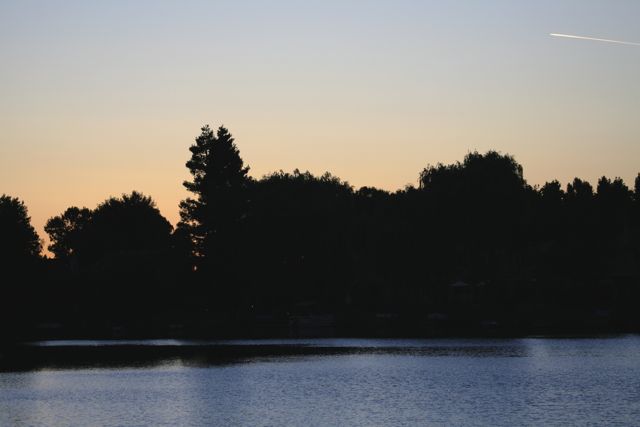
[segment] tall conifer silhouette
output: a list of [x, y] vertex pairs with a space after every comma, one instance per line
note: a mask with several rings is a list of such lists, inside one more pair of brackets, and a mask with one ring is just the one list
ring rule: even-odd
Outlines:
[[201, 128], [201, 133], [190, 148], [192, 155], [186, 165], [192, 176], [192, 180], [182, 183], [188, 190], [194, 194], [194, 198], [188, 198], [180, 203], [181, 227], [187, 230], [194, 245], [194, 252], [197, 267], [213, 270], [217, 278], [229, 280], [229, 266], [236, 261], [240, 245], [238, 232], [240, 223], [246, 212], [246, 195], [245, 191], [249, 167], [245, 167], [232, 136], [226, 128], [221, 126], [215, 132], [207, 125]]

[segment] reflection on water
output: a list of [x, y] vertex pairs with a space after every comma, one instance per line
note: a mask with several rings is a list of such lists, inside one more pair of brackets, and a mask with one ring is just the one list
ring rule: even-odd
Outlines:
[[21, 349], [22, 363], [18, 363], [18, 353], [0, 360], [5, 372], [0, 374], [0, 425], [356, 425], [454, 425], [553, 425], [582, 424], [633, 425], [640, 416], [640, 338], [633, 336], [603, 339], [431, 340], [354, 340], [171, 342], [68, 342], [59, 347], [47, 342]]

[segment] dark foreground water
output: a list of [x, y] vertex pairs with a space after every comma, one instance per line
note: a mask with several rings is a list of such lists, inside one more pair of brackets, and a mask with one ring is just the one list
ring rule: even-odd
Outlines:
[[163, 341], [153, 342], [81, 342], [43, 343], [0, 358], [0, 425], [50, 426], [95, 425], [123, 426], [234, 425], [266, 426], [285, 425], [583, 425], [640, 425], [640, 337], [627, 336], [614, 338], [469, 340], [356, 340], [244, 341], [203, 343]]

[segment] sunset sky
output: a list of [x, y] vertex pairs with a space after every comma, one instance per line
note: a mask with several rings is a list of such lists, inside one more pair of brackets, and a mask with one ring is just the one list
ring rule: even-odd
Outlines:
[[640, 0], [332, 1], [52, 1], [0, 1], [0, 192], [24, 199], [41, 238], [45, 220], [72, 205], [94, 207], [109, 196], [137, 190], [152, 196], [165, 216], [176, 223], [179, 200], [188, 196], [180, 183], [189, 176], [184, 165], [189, 156], [188, 148], [203, 124], [228, 126], [254, 178], [276, 170], [329, 171], [358, 187], [366, 185], [395, 190], [416, 182], [420, 170], [428, 164], [461, 160], [468, 151], [493, 149], [512, 154], [524, 166], [525, 178], [533, 185], [557, 178], [564, 184], [575, 176], [594, 182], [602, 175], [622, 177], [630, 186], [640, 169], [640, 46], [551, 37], [550, 32], [640, 42]]

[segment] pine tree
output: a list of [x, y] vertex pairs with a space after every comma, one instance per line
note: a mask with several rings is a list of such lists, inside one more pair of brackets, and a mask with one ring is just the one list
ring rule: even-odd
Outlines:
[[246, 212], [246, 196], [245, 191], [249, 167], [245, 167], [233, 138], [227, 129], [221, 126], [215, 132], [207, 125], [201, 128], [201, 133], [189, 149], [192, 154], [191, 158], [186, 164], [193, 178], [183, 183], [187, 190], [194, 194], [195, 198], [188, 198], [180, 203], [180, 212], [181, 220], [179, 227], [187, 231], [194, 245], [194, 252], [197, 267], [215, 269], [218, 276], [225, 276], [229, 269], [229, 265], [237, 256], [239, 225]]

